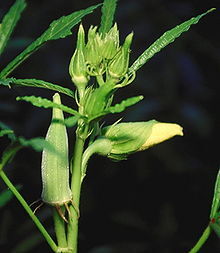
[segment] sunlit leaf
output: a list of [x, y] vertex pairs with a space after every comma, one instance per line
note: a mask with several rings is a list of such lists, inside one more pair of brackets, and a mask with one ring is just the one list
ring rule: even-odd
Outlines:
[[12, 85], [21, 86], [36, 87], [43, 88], [59, 92], [69, 96], [73, 98], [74, 96], [74, 92], [71, 90], [67, 88], [48, 82], [42, 80], [34, 79], [21, 79], [11, 78], [7, 78], [5, 79], [0, 79], [0, 85], [3, 85], [11, 87]]
[[108, 107], [108, 108], [98, 115], [96, 115], [90, 119], [89, 120], [89, 121], [93, 121], [94, 119], [99, 118], [107, 114], [112, 113], [112, 114], [114, 113], [118, 113], [123, 112], [126, 108], [131, 106], [137, 103], [143, 99], [145, 97], [141, 96], [134, 96], [136, 97], [132, 97], [124, 100], [118, 104]]
[[22, 12], [26, 6], [26, 4], [24, 0], [17, 0], [4, 17], [0, 28], [0, 56], [4, 50], [11, 35], [19, 19]]
[[34, 52], [38, 49], [48, 41], [63, 38], [72, 34], [71, 30], [75, 25], [79, 23], [84, 16], [90, 13], [99, 6], [101, 5], [99, 4], [90, 7], [86, 9], [78, 11], [66, 16], [64, 16], [52, 22], [47, 30], [38, 38], [13, 60], [2, 70], [0, 74], [0, 78], [5, 78], [19, 65]]
[[192, 25], [198, 23], [199, 20], [204, 16], [215, 9], [214, 7], [206, 12], [196, 17], [191, 18], [191, 19], [186, 21], [172, 29], [166, 32], [158, 39], [148, 48], [144, 51], [132, 65], [129, 69], [129, 73], [137, 71], [140, 68], [151, 58], [162, 49], [172, 42], [182, 34], [182, 33], [188, 31], [191, 26]]
[[48, 108], [56, 108], [60, 109], [65, 112], [75, 115], [80, 116], [80, 114], [76, 111], [69, 107], [61, 104], [57, 104], [53, 102], [52, 101], [45, 98], [33, 96], [24, 96], [22, 97], [17, 97], [16, 100], [19, 101], [24, 101], [29, 102], [35, 106], [39, 107]]
[[115, 12], [117, 3], [117, 0], [104, 0], [103, 7], [102, 5], [102, 10], [101, 25], [99, 31], [100, 33], [104, 34], [108, 32], [112, 26], [114, 19]]
[[216, 214], [217, 213], [220, 206], [220, 171], [219, 169], [217, 176], [215, 184], [214, 193], [212, 204], [210, 216], [210, 219], [214, 218]]

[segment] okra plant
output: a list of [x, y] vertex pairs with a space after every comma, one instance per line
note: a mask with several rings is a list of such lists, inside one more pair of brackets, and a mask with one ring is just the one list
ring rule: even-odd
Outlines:
[[[183, 132], [182, 127], [175, 123], [164, 123], [154, 119], [140, 122], [124, 122], [120, 119], [113, 124], [106, 126], [103, 122], [104, 117], [109, 114], [115, 114], [123, 112], [127, 108], [141, 101], [143, 96], [137, 96], [126, 98], [116, 105], [114, 101], [114, 95], [119, 89], [123, 89], [135, 81], [137, 71], [143, 66], [157, 53], [177, 38], [205, 15], [214, 10], [213, 8], [204, 13], [190, 19], [166, 32], [149, 47], [131, 64], [130, 57], [134, 33], [129, 33], [123, 41], [120, 36], [119, 26], [114, 20], [114, 16], [117, 0], [104, 0], [104, 2], [70, 14], [52, 22], [47, 30], [0, 71], [0, 84], [9, 87], [14, 86], [29, 86], [43, 88], [53, 91], [53, 100], [34, 96], [23, 96], [17, 97], [17, 101], [26, 101], [38, 107], [48, 108], [52, 110], [51, 122], [45, 138], [36, 138], [28, 140], [22, 137], [18, 137], [10, 127], [1, 122], [0, 127], [0, 136], [7, 136], [12, 141], [2, 154], [0, 166], [0, 176], [27, 212], [51, 248], [52, 252], [60, 252], [77, 253], [78, 221], [80, 217], [80, 197], [81, 189], [89, 164], [89, 160], [94, 153], [115, 160], [125, 160], [130, 154], [145, 150], [177, 135], [182, 136]], [[10, 75], [16, 67], [48, 41], [63, 38], [72, 34], [71, 29], [79, 23], [76, 45], [69, 64], [69, 74], [72, 81], [72, 90], [46, 81], [34, 79], [18, 79]], [[19, 192], [19, 187], [14, 186], [6, 175], [7, 171], [5, 167], [19, 150], [26, 146], [30, 146], [38, 151], [42, 151], [41, 173], [42, 177], [42, 191], [41, 198], [42, 202], [50, 206], [53, 212], [55, 239], [50, 236], [47, 230], [37, 217], [37, 215], [26, 202]], [[0, 54], [4, 51], [10, 36], [26, 5], [25, 0], [16, 0], [14, 4], [4, 17], [0, 26]], [[197, 252], [213, 229], [219, 236], [220, 232], [219, 217], [219, 183], [216, 183], [215, 194], [210, 219], [210, 223], [197, 244], [190, 252]], [[88, 30], [84, 29], [82, 18], [86, 15], [92, 13], [96, 8], [101, 8], [102, 13], [100, 26], [91, 25]], [[68, 138], [74, 138], [74, 135], [67, 135], [67, 127], [75, 127], [75, 146], [73, 154], [69, 154], [68, 143]], [[61, 96], [68, 96], [75, 101], [77, 109], [71, 108], [61, 103]], [[65, 118], [64, 113], [70, 115]], [[4, 198], [5, 192], [0, 196]]]

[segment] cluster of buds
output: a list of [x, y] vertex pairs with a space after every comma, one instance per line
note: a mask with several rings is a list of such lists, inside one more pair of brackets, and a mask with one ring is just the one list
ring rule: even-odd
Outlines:
[[98, 27], [96, 26], [92, 26], [89, 28], [87, 42], [86, 42], [84, 29], [82, 25], [79, 26], [76, 49], [71, 59], [69, 67], [69, 72], [73, 82], [76, 86], [79, 93], [80, 99], [84, 96], [86, 87], [88, 83], [91, 76], [95, 76], [99, 86], [111, 84], [114, 84], [114, 88], [122, 87], [130, 83], [133, 75], [128, 76], [128, 68], [129, 62], [130, 48], [133, 36], [133, 33], [130, 33], [125, 39], [124, 43], [120, 46], [119, 39], [119, 33], [116, 23], [109, 31], [108, 33], [102, 34], [97, 31]]

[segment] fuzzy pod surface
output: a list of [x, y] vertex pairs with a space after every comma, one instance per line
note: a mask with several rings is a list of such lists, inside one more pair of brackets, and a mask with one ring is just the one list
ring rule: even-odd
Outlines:
[[[69, 184], [69, 169], [68, 146], [68, 139], [66, 127], [65, 125], [61, 123], [64, 120], [63, 111], [54, 107], [52, 110], [52, 119], [51, 123], [47, 132], [46, 139], [52, 146], [53, 144], [54, 151], [44, 149], [42, 155], [42, 162], [41, 166], [42, 180], [43, 187], [41, 197], [44, 202], [55, 206], [59, 205], [60, 206], [71, 201], [72, 199], [72, 195]], [[53, 97], [53, 102], [61, 105], [61, 100], [59, 95], [57, 92]]]

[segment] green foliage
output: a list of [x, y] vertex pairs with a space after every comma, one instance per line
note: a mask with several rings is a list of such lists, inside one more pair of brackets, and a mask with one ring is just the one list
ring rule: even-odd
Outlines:
[[141, 96], [133, 96], [135, 97], [128, 98], [119, 103], [109, 107], [106, 109], [100, 114], [96, 115], [93, 117], [89, 119], [89, 121], [93, 121], [94, 119], [99, 118], [105, 115], [109, 114], [120, 113], [124, 111], [127, 108], [133, 105], [134, 105], [139, 102], [145, 97]]
[[73, 116], [66, 118], [63, 120], [57, 119], [53, 119], [53, 123], [54, 122], [58, 123], [63, 124], [68, 127], [72, 127], [76, 125], [80, 117], [78, 116]]
[[24, 101], [29, 102], [35, 106], [39, 107], [48, 108], [56, 108], [61, 109], [61, 110], [70, 114], [80, 116], [80, 114], [76, 111], [69, 107], [61, 104], [57, 104], [53, 102], [52, 101], [45, 98], [33, 96], [24, 96], [22, 97], [17, 97], [16, 100], [19, 101]]
[[210, 216], [210, 220], [211, 219], [215, 217], [217, 212], [219, 211], [220, 203], [220, 171], [219, 169], [217, 176], [215, 184], [213, 199], [212, 204]]
[[115, 12], [117, 3], [117, 0], [104, 0], [103, 7], [102, 5], [102, 10], [101, 25], [99, 29], [99, 33], [103, 34], [103, 35], [109, 31], [112, 26], [114, 19]]
[[19, 143], [12, 143], [3, 151], [0, 161], [0, 170], [2, 170], [5, 166], [7, 163], [11, 162], [11, 161], [15, 155], [22, 147]]
[[126, 108], [136, 104], [137, 103], [141, 101], [144, 97], [141, 95], [139, 96], [135, 96], [124, 100], [118, 104], [114, 105], [115, 106], [110, 106], [106, 111], [106, 112], [111, 113], [118, 113], [123, 112]]
[[[0, 193], [0, 208], [6, 205], [13, 197], [13, 193], [8, 189], [5, 190]], [[22, 188], [20, 187], [22, 186], [18, 185], [16, 187], [18, 190]]]
[[0, 56], [4, 50], [11, 35], [19, 19], [22, 12], [26, 6], [26, 4], [24, 0], [17, 0], [4, 17], [0, 26]]
[[[0, 175], [33, 220], [54, 252], [62, 252], [77, 253], [77, 238], [79, 211], [79, 204], [82, 180], [85, 176], [88, 160], [95, 153], [109, 157], [116, 160], [126, 159], [129, 154], [147, 149], [176, 135], [183, 135], [182, 128], [178, 124], [168, 123], [162, 123], [155, 120], [144, 122], [136, 122], [118, 123], [105, 127], [100, 127], [100, 120], [107, 114], [121, 113], [127, 108], [142, 100], [144, 96], [137, 96], [126, 99], [117, 104], [112, 105], [115, 92], [120, 88], [130, 84], [135, 79], [135, 72], [145, 64], [148, 60], [195, 24], [205, 15], [214, 10], [214, 8], [185, 22], [166, 32], [138, 57], [129, 69], [130, 49], [133, 33], [129, 34], [120, 46], [118, 25], [113, 23], [117, 0], [103, 0], [101, 23], [98, 33], [98, 26], [90, 26], [87, 35], [80, 24], [77, 40], [77, 47], [70, 61], [69, 70], [72, 81], [75, 85], [76, 91], [42, 80], [7, 78], [9, 74], [33, 53], [48, 41], [63, 38], [72, 34], [71, 29], [82, 20], [85, 15], [93, 12], [100, 4], [70, 14], [52, 22], [47, 30], [5, 67], [0, 74], [0, 85], [9, 87], [13, 85], [20, 86], [26, 86], [49, 89], [66, 95], [76, 100], [78, 111], [62, 104], [58, 93], [53, 96], [53, 101], [41, 97], [31, 96], [16, 97], [16, 101], [26, 101], [37, 107], [52, 108], [53, 114], [46, 138], [33, 138], [28, 140], [15, 134], [13, 130], [0, 121], [0, 137], [7, 136], [11, 141], [10, 145], [3, 151], [0, 163]], [[3, 169], [12, 159], [17, 152], [24, 147], [31, 147], [37, 151], [43, 151], [42, 160], [42, 182], [43, 186], [42, 197], [43, 201], [56, 207], [61, 216], [69, 224], [64, 224], [57, 212], [54, 216], [55, 231], [57, 238], [57, 246], [25, 201], [4, 173]], [[11, 34], [25, 6], [25, 0], [17, 0], [4, 18], [0, 30], [1, 34], [0, 41], [0, 54], [2, 53]], [[72, 177], [69, 181], [69, 153], [66, 126], [71, 127], [77, 125], [74, 152], [70, 160]], [[220, 177], [218, 173], [210, 217], [218, 220], [220, 203]], [[3, 192], [0, 196], [0, 207], [9, 201], [12, 195]], [[211, 223], [208, 229], [212, 226], [216, 233], [220, 234], [220, 225], [219, 221]], [[74, 115], [64, 120], [63, 112]], [[206, 230], [205, 237], [208, 238], [210, 230]], [[204, 241], [196, 247], [196, 253]], [[63, 214], [64, 206], [68, 212]], [[29, 242], [35, 244], [38, 239]], [[19, 246], [16, 250], [20, 251]]]
[[34, 87], [43, 88], [59, 92], [74, 98], [74, 92], [71, 90], [67, 88], [48, 82], [42, 80], [34, 79], [21, 79], [11, 78], [7, 78], [5, 79], [0, 79], [0, 85], [2, 85], [10, 87], [13, 85], [19, 86], [24, 87], [22, 86]]
[[2, 70], [0, 74], [0, 78], [5, 78], [19, 65], [34, 52], [37, 50], [48, 41], [63, 38], [72, 34], [71, 30], [75, 25], [79, 23], [84, 16], [90, 13], [99, 6], [101, 5], [99, 4], [90, 7], [86, 9], [78, 11], [66, 16], [64, 16], [52, 22], [47, 30], [37, 39], [31, 44], [21, 53], [13, 60]]
[[171, 43], [177, 38], [184, 32], [188, 31], [191, 25], [198, 23], [199, 20], [204, 16], [215, 9], [214, 7], [206, 12], [196, 17], [191, 18], [191, 19], [186, 21], [172, 29], [166, 32], [158, 39], [148, 48], [144, 51], [132, 65], [129, 69], [129, 73], [135, 72], [136, 71], [140, 68], [151, 58], [162, 49], [166, 46]]

